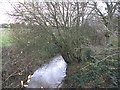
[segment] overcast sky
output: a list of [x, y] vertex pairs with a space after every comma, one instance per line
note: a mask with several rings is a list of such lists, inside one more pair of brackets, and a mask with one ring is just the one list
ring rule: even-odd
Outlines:
[[[24, 0], [0, 0], [0, 24], [3, 24], [3, 23], [12, 23], [13, 22], [14, 23], [14, 19], [10, 17], [9, 15], [7, 15], [7, 12], [10, 12], [13, 11], [13, 8], [11, 4], [17, 4], [18, 1], [23, 2]], [[100, 3], [98, 4], [103, 7]], [[27, 0], [28, 2], [29, 0]], [[11, 4], [10, 4], [11, 3]]]
[[[7, 12], [10, 12], [13, 11], [13, 8], [11, 4], [16, 4], [18, 1], [24, 1], [24, 0], [0, 0], [0, 24], [2, 24], [2, 23], [11, 23], [11, 22], [14, 22], [14, 20], [9, 15], [7, 15]], [[10, 3], [12, 3], [10, 4]]]

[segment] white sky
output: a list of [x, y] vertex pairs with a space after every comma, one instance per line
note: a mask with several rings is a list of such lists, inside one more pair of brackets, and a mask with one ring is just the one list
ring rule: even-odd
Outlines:
[[[11, 23], [11, 22], [14, 22], [14, 20], [7, 14], [7, 12], [10, 12], [13, 11], [13, 8], [11, 4], [14, 4], [17, 3], [18, 1], [24, 1], [24, 0], [0, 0], [0, 24], [2, 24], [2, 23]], [[12, 3], [10, 4], [10, 3]]]
[[[3, 24], [3, 23], [14, 23], [14, 19], [8, 15], [7, 15], [7, 12], [12, 12], [13, 11], [13, 8], [11, 4], [17, 4], [18, 1], [23, 2], [24, 0], [0, 0], [0, 24]], [[30, 1], [30, 0], [26, 0], [26, 1]], [[101, 2], [99, 2], [99, 6]], [[53, 0], [53, 1], [55, 1]], [[12, 3], [10, 4], [10, 3]], [[51, 0], [52, 1], [52, 0]], [[103, 6], [102, 6], [103, 7]]]

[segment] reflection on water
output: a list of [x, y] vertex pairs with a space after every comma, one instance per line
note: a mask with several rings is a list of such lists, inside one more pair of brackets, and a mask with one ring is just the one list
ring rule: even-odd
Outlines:
[[62, 80], [63, 82], [65, 75], [66, 77], [66, 70], [67, 64], [64, 60], [62, 56], [58, 56], [54, 57], [52, 61], [48, 64], [45, 65], [34, 72], [33, 77], [32, 77], [28, 86], [28, 88], [57, 88], [61, 87], [62, 83], [63, 83]]

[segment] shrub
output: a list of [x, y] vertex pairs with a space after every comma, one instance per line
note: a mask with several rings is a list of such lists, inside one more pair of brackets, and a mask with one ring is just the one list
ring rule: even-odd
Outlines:
[[[81, 70], [77, 70], [79, 71], [73, 75], [72, 78], [77, 81], [77, 87], [81, 88], [86, 87], [90, 87], [94, 88], [97, 87], [102, 88], [100, 87], [114, 88], [118, 88], [118, 79], [119, 81], [118, 76], [119, 78], [118, 73], [118, 50], [114, 48], [112, 48], [114, 49], [110, 48], [107, 50], [105, 47], [104, 49], [101, 53], [97, 54], [94, 56], [92, 57], [94, 57], [91, 61], [90, 59], [88, 65], [87, 65], [83, 67], [79, 69]], [[85, 63], [84, 61], [83, 63]]]
[[14, 30], [13, 33], [13, 39], [17, 50], [18, 50], [25, 55], [31, 56], [31, 59], [36, 60], [45, 60], [56, 55], [57, 51], [58, 52], [55, 44], [53, 43], [52, 38], [50, 35], [45, 32], [40, 33], [42, 32], [39, 30], [22, 29], [21, 29], [19, 30]]

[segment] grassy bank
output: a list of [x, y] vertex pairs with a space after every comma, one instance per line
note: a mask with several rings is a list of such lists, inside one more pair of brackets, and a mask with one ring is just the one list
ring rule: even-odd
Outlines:
[[0, 46], [1, 44], [3, 48], [6, 47], [10, 47], [12, 45], [12, 41], [11, 32], [12, 29], [8, 29], [2, 28], [0, 30]]

